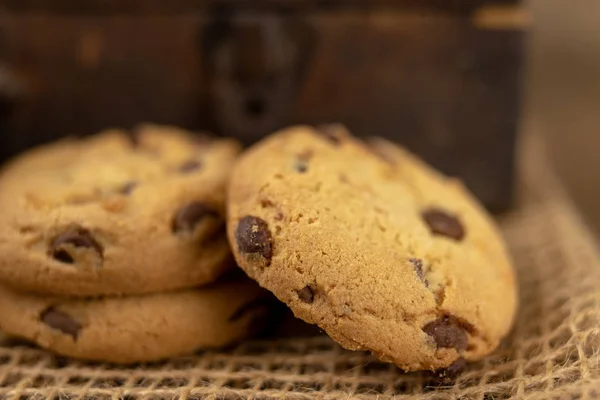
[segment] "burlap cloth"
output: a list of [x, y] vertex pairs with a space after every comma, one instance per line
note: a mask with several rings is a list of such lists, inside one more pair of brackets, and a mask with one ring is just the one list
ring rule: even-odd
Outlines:
[[403, 374], [393, 366], [378, 362], [366, 353], [345, 351], [325, 336], [305, 338], [253, 341], [223, 352], [206, 352], [161, 363], [124, 368], [108, 365], [93, 365], [69, 361], [29, 346], [4, 341], [0, 347], [0, 397], [20, 399], [187, 399], [355, 398], [372, 399], [393, 396], [404, 399], [498, 399], [515, 398], [538, 399], [581, 399], [600, 398], [600, 257], [590, 233], [554, 176], [544, 155], [542, 143], [530, 136], [521, 157], [518, 205], [514, 211], [498, 218], [517, 264], [521, 295], [521, 309], [513, 332], [498, 351], [483, 361], [472, 365], [453, 385], [436, 386], [423, 374]]

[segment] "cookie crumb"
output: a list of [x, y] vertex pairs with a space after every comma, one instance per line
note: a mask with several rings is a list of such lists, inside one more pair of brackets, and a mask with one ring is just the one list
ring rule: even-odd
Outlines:
[[424, 275], [423, 266], [423, 261], [420, 259], [416, 258], [412, 258], [408, 260], [413, 264], [413, 267], [416, 273], [419, 278], [424, 284], [427, 287], [429, 287], [429, 284], [427, 280]]

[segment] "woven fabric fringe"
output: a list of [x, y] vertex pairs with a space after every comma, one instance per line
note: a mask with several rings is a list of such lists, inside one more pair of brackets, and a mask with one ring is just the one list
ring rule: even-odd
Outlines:
[[381, 363], [365, 353], [345, 351], [325, 336], [248, 342], [226, 352], [205, 352], [160, 363], [127, 367], [73, 362], [26, 345], [4, 341], [0, 347], [0, 399], [125, 399], [129, 400], [196, 399], [326, 399], [341, 398], [374, 399], [378, 398], [421, 399], [585, 399], [600, 398], [600, 257], [592, 237], [545, 161], [541, 141], [528, 140], [521, 168], [518, 208], [499, 219], [517, 265], [521, 296], [521, 309], [512, 334], [495, 353], [483, 361], [472, 365], [451, 386], [434, 385], [424, 373], [404, 374], [392, 365]]

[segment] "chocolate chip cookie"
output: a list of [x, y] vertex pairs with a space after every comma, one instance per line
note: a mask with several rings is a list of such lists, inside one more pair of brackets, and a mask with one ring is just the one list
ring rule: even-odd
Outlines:
[[384, 361], [392, 362], [406, 370], [437, 370], [479, 359], [494, 350], [510, 329], [517, 305], [515, 274], [502, 239], [491, 218], [457, 179], [446, 178], [400, 147], [381, 139], [368, 144], [353, 137], [341, 125], [328, 125], [317, 128], [298, 126], [278, 132], [252, 147], [237, 162], [230, 181], [228, 204], [228, 235], [239, 265], [252, 277], [290, 307], [297, 317], [319, 326], [344, 347], [355, 350], [368, 350]]
[[233, 264], [225, 232], [225, 188], [231, 167], [241, 148], [236, 141], [193, 134], [176, 128], [147, 124], [132, 131], [110, 130], [85, 139], [68, 139], [33, 150], [10, 162], [0, 174], [0, 281], [21, 290], [39, 293], [76, 296], [138, 294], [192, 287], [213, 281]]
[[61, 355], [87, 360], [126, 363], [152, 361], [192, 352], [197, 349], [225, 346], [259, 332], [273, 303], [273, 296], [262, 289], [254, 282], [247, 279], [243, 281], [213, 284], [199, 289], [190, 289], [167, 293], [97, 299], [78, 299], [24, 294], [5, 287], [0, 287], [0, 329], [8, 335], [24, 338]]

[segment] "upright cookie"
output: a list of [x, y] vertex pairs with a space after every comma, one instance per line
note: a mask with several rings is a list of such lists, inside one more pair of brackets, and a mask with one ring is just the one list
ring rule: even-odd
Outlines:
[[0, 280], [18, 289], [40, 293], [79, 296], [147, 293], [191, 287], [213, 281], [233, 264], [226, 237], [224, 220], [226, 183], [233, 163], [240, 149], [238, 142], [196, 135], [171, 127], [145, 125], [132, 132], [108, 131], [86, 139], [70, 139], [32, 150], [7, 165], [0, 175]]
[[245, 281], [214, 284], [205, 288], [166, 293], [98, 299], [94, 300], [28, 295], [0, 286], [0, 329], [9, 335], [24, 338], [61, 355], [87, 360], [126, 363], [152, 361], [192, 352], [200, 348], [212, 348], [225, 346], [258, 332], [266, 321], [266, 317], [273, 300], [272, 296], [250, 280]]
[[257, 144], [238, 159], [230, 180], [228, 204], [228, 235], [238, 263], [248, 274], [289, 306], [299, 318], [319, 326], [344, 347], [355, 350], [369, 350], [382, 360], [392, 362], [406, 370], [438, 369], [458, 365], [466, 360], [477, 360], [494, 350], [511, 327], [517, 303], [515, 276], [502, 240], [491, 219], [458, 181], [445, 178], [399, 147], [381, 140], [371, 147], [353, 137], [340, 126], [332, 125], [316, 129], [300, 126], [281, 131]]

